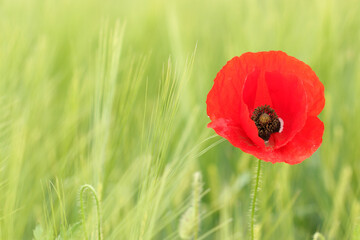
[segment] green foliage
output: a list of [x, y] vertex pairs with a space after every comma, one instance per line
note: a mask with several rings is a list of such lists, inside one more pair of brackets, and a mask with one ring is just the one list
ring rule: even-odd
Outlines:
[[[201, 228], [197, 239], [247, 239], [249, 235], [251, 176], [257, 160], [235, 148], [205, 127], [208, 122], [205, 100], [216, 74], [226, 62], [234, 56], [248, 51], [281, 50], [306, 62], [311, 66], [325, 85], [326, 105], [320, 117], [326, 125], [322, 146], [311, 158], [298, 165], [262, 163], [262, 179], [258, 196], [254, 234], [256, 239], [311, 239], [317, 231], [326, 239], [359, 239], [360, 193], [359, 143], [360, 133], [357, 122], [360, 117], [360, 43], [360, 4], [354, 0], [336, 1], [314, 0], [295, 1], [280, 0], [258, 1], [250, 0], [232, 1], [148, 0], [119, 1], [83, 0], [76, 1], [0, 0], [0, 239], [91, 239], [98, 239], [97, 207], [91, 194], [84, 194], [81, 202], [79, 195], [80, 188], [86, 184], [92, 185], [101, 206], [101, 228], [104, 239], [180, 239], [178, 228], [182, 215], [200, 213]], [[200, 209], [190, 211], [193, 173], [202, 171], [204, 187]], [[80, 212], [80, 202], [84, 203], [85, 225]]]

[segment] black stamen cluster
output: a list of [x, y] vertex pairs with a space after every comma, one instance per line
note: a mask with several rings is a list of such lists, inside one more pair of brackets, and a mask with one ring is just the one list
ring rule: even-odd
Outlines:
[[258, 130], [258, 136], [264, 140], [264, 141], [268, 141], [272, 133], [279, 132], [280, 128], [280, 122], [277, 115], [274, 110], [267, 105], [257, 107], [254, 111], [251, 117], [251, 118], [255, 123], [256, 126]]

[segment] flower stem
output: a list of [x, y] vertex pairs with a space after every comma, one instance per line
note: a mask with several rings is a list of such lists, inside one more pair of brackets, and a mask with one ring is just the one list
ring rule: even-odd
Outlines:
[[257, 168], [256, 172], [257, 172], [256, 178], [255, 187], [253, 191], [252, 205], [251, 210], [251, 225], [250, 223], [251, 231], [251, 240], [254, 240], [254, 231], [255, 215], [256, 201], [259, 184], [260, 175], [261, 167], [261, 161], [259, 158]]

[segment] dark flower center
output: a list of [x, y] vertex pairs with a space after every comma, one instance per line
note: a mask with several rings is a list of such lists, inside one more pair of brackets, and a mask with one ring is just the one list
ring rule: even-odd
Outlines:
[[256, 126], [258, 130], [258, 136], [264, 140], [264, 141], [268, 141], [272, 133], [279, 132], [280, 128], [280, 122], [278, 117], [274, 110], [267, 105], [257, 107], [254, 111], [251, 117], [251, 118], [255, 123]]

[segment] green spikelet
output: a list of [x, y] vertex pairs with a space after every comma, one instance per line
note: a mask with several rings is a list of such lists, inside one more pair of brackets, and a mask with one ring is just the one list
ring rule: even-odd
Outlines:
[[200, 172], [196, 172], [194, 175], [193, 184], [193, 189], [192, 204], [185, 212], [182, 216], [180, 221], [179, 228], [179, 234], [182, 239], [188, 239], [192, 238], [195, 240], [198, 238], [198, 234], [200, 227], [200, 218], [199, 214], [200, 210], [199, 211], [200, 207], [201, 196], [203, 184], [202, 180], [202, 176]]
[[86, 228], [85, 219], [84, 203], [83, 199], [83, 195], [86, 190], [88, 190], [93, 196], [96, 204], [97, 220], [97, 228], [98, 232], [97, 234], [98, 240], [102, 240], [102, 233], [101, 218], [101, 214], [100, 201], [98, 196], [95, 190], [91, 185], [86, 184], [82, 186], [81, 185], [80, 191], [80, 195], [79, 193], [80, 199], [80, 209], [82, 218], [83, 230], [85, 235], [85, 239], [88, 239], [88, 236]]
[[325, 238], [321, 233], [317, 232], [313, 235], [313, 240], [325, 240]]
[[260, 240], [261, 238], [261, 224], [255, 224], [254, 229], [254, 239], [256, 240]]

